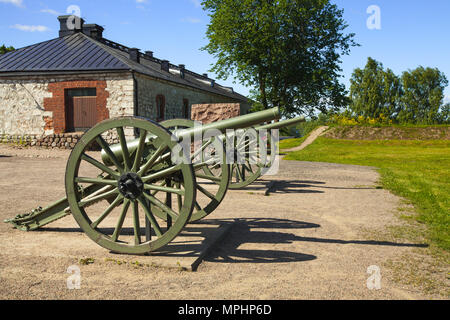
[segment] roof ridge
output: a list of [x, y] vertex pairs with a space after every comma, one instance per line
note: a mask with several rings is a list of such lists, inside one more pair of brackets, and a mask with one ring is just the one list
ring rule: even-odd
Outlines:
[[89, 41], [99, 46], [100, 46], [101, 49], [106, 51], [109, 54], [113, 56], [121, 62], [123, 63], [131, 69], [134, 68], [128, 63], [127, 59], [123, 59], [123, 57], [122, 57], [115, 52], [108, 49], [113, 49], [108, 46], [102, 43], [102, 42], [92, 38], [89, 36], [83, 33], [81, 33], [83, 37], [84, 37]]

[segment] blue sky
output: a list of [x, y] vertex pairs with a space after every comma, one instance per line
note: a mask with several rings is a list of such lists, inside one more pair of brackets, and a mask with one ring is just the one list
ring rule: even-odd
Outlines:
[[[128, 46], [153, 51], [156, 57], [170, 60], [173, 64], [184, 64], [190, 69], [199, 73], [206, 73], [215, 59], [199, 49], [207, 43], [205, 33], [209, 18], [200, 5], [201, 0], [79, 0], [0, 0], [0, 44], [11, 45], [18, 48], [57, 37], [59, 26], [56, 18], [58, 14], [68, 14], [67, 10], [72, 4], [81, 8], [81, 14], [87, 23], [96, 23], [105, 27], [104, 37]], [[343, 57], [342, 70], [342, 81], [348, 88], [348, 80], [355, 68], [364, 66], [369, 56], [374, 58], [398, 74], [421, 65], [425, 67], [437, 67], [450, 79], [450, 0], [417, 1], [411, 0], [333, 0], [339, 7], [344, 9], [344, 17], [349, 25], [348, 32], [356, 33], [356, 41], [362, 46], [353, 49], [350, 55]], [[367, 10], [372, 4], [380, 7], [381, 29], [369, 29], [366, 24], [371, 15]], [[247, 94], [248, 89], [228, 79], [219, 83], [232, 86], [240, 93]], [[446, 96], [450, 103], [450, 87], [446, 88]]]

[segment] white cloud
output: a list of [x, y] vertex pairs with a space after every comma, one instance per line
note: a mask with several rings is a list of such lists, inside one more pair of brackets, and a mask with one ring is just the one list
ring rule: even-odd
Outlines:
[[190, 0], [195, 6], [196, 7], [201, 7], [201, 0]]
[[40, 25], [35, 25], [37, 26], [31, 25], [26, 25], [16, 24], [10, 27], [21, 31], [32, 32], [45, 32], [50, 30], [48, 27]]
[[136, 8], [143, 11], [148, 11], [148, 9], [144, 5], [148, 3], [148, 0], [135, 0], [136, 2]]
[[20, 7], [24, 7], [23, 2], [23, 0], [0, 0], [0, 2], [13, 4], [14, 5]]
[[55, 10], [49, 9], [43, 9], [41, 10], [40, 11], [40, 12], [47, 13], [54, 15], [60, 15], [60, 13]]
[[181, 19], [182, 22], [193, 23], [191, 24], [201, 23], [201, 20], [197, 18], [188, 17], [186, 18]]

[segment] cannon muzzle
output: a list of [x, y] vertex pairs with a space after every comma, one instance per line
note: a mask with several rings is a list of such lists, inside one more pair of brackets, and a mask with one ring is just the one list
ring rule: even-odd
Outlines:
[[305, 118], [303, 117], [298, 117], [296, 118], [290, 119], [277, 122], [261, 126], [256, 127], [255, 129], [260, 130], [264, 130], [279, 129], [281, 128], [290, 126], [298, 123], [305, 122]]

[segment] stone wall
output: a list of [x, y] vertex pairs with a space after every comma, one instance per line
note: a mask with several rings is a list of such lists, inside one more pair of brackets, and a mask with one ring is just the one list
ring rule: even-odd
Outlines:
[[131, 74], [126, 76], [121, 78], [117, 77], [107, 79], [106, 82], [107, 83], [106, 90], [109, 94], [109, 96], [107, 99], [107, 107], [109, 111], [109, 117], [114, 118], [124, 116], [134, 116], [134, 82]]
[[54, 131], [45, 124], [50, 124], [50, 120], [52, 113], [45, 110], [44, 105], [44, 99], [53, 95], [48, 91], [48, 81], [43, 79], [33, 80], [4, 80], [0, 79], [0, 134], [20, 135], [31, 134], [52, 134]]
[[136, 75], [136, 78], [138, 86], [138, 115], [144, 117], [154, 120], [157, 118], [156, 103], [156, 97], [159, 95], [163, 95], [165, 99], [165, 119], [184, 118], [183, 111], [184, 99], [188, 100], [189, 108], [188, 115], [191, 115], [192, 105], [199, 104], [209, 104], [224, 103], [228, 104], [236, 102], [235, 100], [227, 97], [206, 92], [192, 88], [188, 88], [176, 85], [169, 82], [157, 81], [149, 77], [141, 75]]
[[220, 103], [216, 104], [196, 104], [192, 106], [191, 119], [206, 124], [222, 120], [233, 118], [239, 116], [241, 113], [241, 108], [239, 103]]
[[43, 136], [41, 135], [0, 135], [0, 143], [13, 144], [23, 146], [33, 146], [49, 148], [68, 149], [73, 149], [80, 138], [82, 134], [74, 133], [66, 133], [64, 134], [52, 134]]

